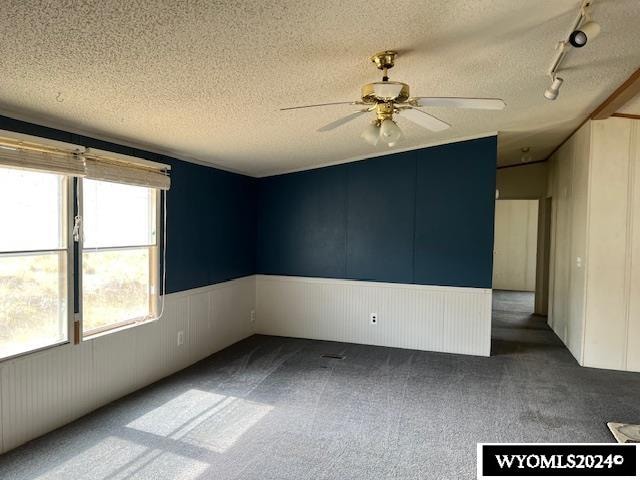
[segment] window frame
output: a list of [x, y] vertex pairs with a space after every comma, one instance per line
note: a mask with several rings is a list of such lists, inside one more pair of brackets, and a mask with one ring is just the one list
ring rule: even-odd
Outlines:
[[[165, 227], [161, 223], [161, 197], [167, 193], [157, 188], [145, 187], [153, 191], [155, 230], [155, 244], [143, 246], [125, 246], [92, 248], [88, 251], [131, 250], [144, 248], [149, 250], [149, 316], [123, 320], [87, 331], [84, 330], [83, 285], [83, 269], [84, 237], [82, 233], [76, 242], [78, 249], [77, 271], [78, 277], [77, 285], [78, 289], [78, 305], [77, 332], [75, 332], [76, 342], [89, 340], [98, 337], [158, 320], [160, 301], [160, 232]], [[76, 194], [77, 196], [78, 214], [84, 222], [84, 208], [83, 179], [78, 177]]]
[[[62, 177], [61, 184], [64, 190], [62, 196], [63, 204], [60, 209], [62, 219], [63, 229], [66, 233], [66, 242], [65, 248], [40, 250], [29, 250], [2, 252], [0, 255], [7, 257], [29, 254], [37, 254], [66, 253], [66, 268], [64, 269], [66, 278], [66, 326], [67, 332], [65, 340], [60, 341], [7, 356], [0, 357], [0, 364], [9, 361], [28, 355], [35, 354], [50, 349], [70, 344], [74, 341], [75, 301], [75, 243], [73, 237], [73, 225], [75, 198], [76, 193], [74, 177], [53, 172], [51, 174]], [[19, 170], [9, 167], [2, 167], [14, 170]]]

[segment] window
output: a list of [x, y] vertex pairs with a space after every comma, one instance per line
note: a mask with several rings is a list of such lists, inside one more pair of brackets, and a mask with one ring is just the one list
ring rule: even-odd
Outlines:
[[0, 361], [40, 349], [63, 344], [115, 328], [157, 318], [158, 314], [160, 257], [157, 230], [160, 225], [158, 217], [161, 192], [170, 189], [169, 166], [129, 156], [18, 134], [0, 131]]
[[67, 208], [68, 176], [0, 167], [0, 263], [0, 359], [67, 341], [69, 332], [69, 301], [68, 272], [69, 258], [67, 232]]
[[156, 232], [158, 190], [151, 188], [94, 180], [83, 179], [82, 184], [83, 238], [82, 263], [82, 314], [84, 335], [90, 335], [121, 326], [146, 320], [157, 316], [158, 268], [158, 245]]

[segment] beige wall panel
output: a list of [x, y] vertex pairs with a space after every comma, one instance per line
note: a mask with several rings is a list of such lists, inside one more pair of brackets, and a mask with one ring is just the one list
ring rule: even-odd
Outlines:
[[546, 197], [548, 176], [548, 162], [529, 164], [524, 164], [506, 168], [498, 168], [496, 176], [496, 187], [499, 191], [499, 199], [537, 199]]
[[581, 356], [583, 343], [586, 287], [586, 265], [587, 219], [589, 175], [589, 165], [591, 130], [590, 124], [585, 124], [573, 137], [573, 151], [570, 184], [570, 257], [566, 259], [569, 270], [569, 288], [567, 328], [566, 337], [567, 346], [577, 357]]
[[524, 291], [535, 291], [535, 286], [537, 242], [538, 200], [497, 200], [495, 214], [494, 256], [493, 289]]
[[536, 269], [538, 230], [539, 204], [538, 200], [521, 200], [527, 203], [526, 221], [526, 248], [524, 253], [525, 273], [525, 290], [534, 292], [536, 283]]
[[586, 331], [584, 365], [602, 368], [624, 369], [626, 361], [627, 305], [628, 222], [629, 170], [629, 146], [631, 131], [630, 122], [622, 120], [592, 121], [593, 130], [589, 220], [590, 230], [588, 253]]
[[629, 277], [629, 305], [627, 319], [628, 323], [627, 344], [627, 369], [633, 371], [640, 372], [640, 121], [631, 121], [631, 128], [630, 161], [632, 165], [633, 177], [633, 193], [631, 199], [632, 211], [630, 216], [631, 224], [631, 269]]
[[556, 333], [566, 344], [567, 338], [567, 326], [570, 308], [569, 301], [570, 272], [571, 240], [570, 220], [571, 216], [570, 207], [570, 193], [571, 161], [574, 149], [573, 141], [569, 141], [557, 152], [556, 167], [557, 178], [553, 193], [554, 223], [555, 236], [553, 245], [555, 258], [553, 275], [554, 277], [553, 314], [552, 327]]
[[555, 280], [556, 262], [557, 221], [557, 195], [556, 197], [558, 179], [557, 173], [558, 155], [556, 152], [549, 161], [548, 198], [551, 202], [550, 221], [549, 248], [549, 285], [547, 315], [547, 323], [552, 329], [555, 317], [554, 312], [556, 284]]
[[548, 190], [552, 198], [552, 222], [549, 282], [550, 286], [549, 323], [581, 364], [592, 367], [623, 370], [640, 371], [640, 122], [632, 119], [612, 118], [602, 121], [587, 122], [553, 157], [549, 166]]
[[549, 281], [549, 324], [563, 341], [580, 364], [583, 359], [584, 320], [587, 227], [588, 192], [591, 126], [587, 123], [562, 146], [553, 156], [550, 167], [549, 189], [552, 205]]

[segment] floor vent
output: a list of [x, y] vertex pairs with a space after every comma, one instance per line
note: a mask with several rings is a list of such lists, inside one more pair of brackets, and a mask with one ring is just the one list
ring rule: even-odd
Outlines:
[[607, 425], [618, 442], [619, 443], [640, 443], [640, 425], [629, 424], [609, 422]]
[[342, 360], [346, 357], [344, 355], [336, 354], [322, 354], [321, 357], [324, 358], [328, 358]]

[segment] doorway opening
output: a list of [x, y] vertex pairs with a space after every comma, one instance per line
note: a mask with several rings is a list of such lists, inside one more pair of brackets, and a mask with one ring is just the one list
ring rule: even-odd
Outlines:
[[494, 253], [493, 281], [494, 297], [494, 306], [502, 310], [533, 314], [535, 306], [537, 243], [539, 200], [497, 200], [495, 212]]
[[496, 200], [494, 243], [492, 330], [494, 353], [500, 354], [502, 350], [525, 349], [538, 332], [544, 330], [549, 331], [547, 324], [548, 284], [550, 199], [538, 199], [520, 200]]

